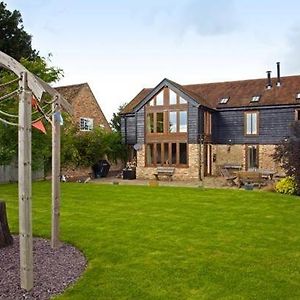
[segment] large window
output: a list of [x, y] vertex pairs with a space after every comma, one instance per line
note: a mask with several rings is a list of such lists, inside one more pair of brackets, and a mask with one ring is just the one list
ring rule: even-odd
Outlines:
[[163, 112], [160, 112], [156, 113], [156, 132], [159, 133], [163, 133], [164, 131], [164, 114]]
[[258, 135], [258, 112], [246, 112], [245, 115], [245, 135]]
[[169, 114], [169, 132], [172, 133], [180, 132], [185, 133], [187, 132], [187, 111], [170, 111]]
[[146, 166], [179, 166], [185, 167], [188, 163], [188, 156], [187, 143], [181, 142], [171, 142], [167, 143], [164, 142], [160, 143], [150, 143], [146, 145]]
[[147, 116], [147, 132], [152, 133], [154, 132], [154, 113], [148, 113]]
[[93, 128], [93, 119], [89, 118], [82, 118], [84, 117], [80, 118], [80, 131], [91, 131]]

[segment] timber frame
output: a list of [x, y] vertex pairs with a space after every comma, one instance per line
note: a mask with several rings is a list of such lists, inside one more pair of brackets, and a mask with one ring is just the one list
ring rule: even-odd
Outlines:
[[43, 94], [50, 94], [52, 105], [52, 226], [51, 245], [54, 249], [59, 246], [59, 214], [60, 192], [60, 121], [55, 117], [54, 112], [59, 112], [62, 108], [71, 115], [72, 113], [72, 107], [56, 90], [39, 78], [30, 72], [16, 60], [4, 53], [0, 51], [0, 66], [14, 73], [19, 79], [19, 122], [18, 126], [19, 130], [19, 159], [18, 163], [19, 175], [18, 185], [19, 195], [19, 225], [20, 247], [20, 272], [21, 288], [28, 291], [32, 289], [33, 285], [33, 262], [32, 227], [31, 186], [31, 130], [32, 122], [31, 118], [32, 102], [33, 95], [39, 102], [43, 102]]

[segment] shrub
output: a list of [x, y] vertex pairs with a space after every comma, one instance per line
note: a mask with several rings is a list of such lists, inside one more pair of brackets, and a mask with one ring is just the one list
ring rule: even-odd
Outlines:
[[285, 177], [287, 178], [282, 179], [276, 183], [275, 189], [277, 193], [278, 192], [284, 194], [290, 194], [288, 195], [296, 194], [297, 190], [297, 185], [295, 179], [292, 177]]

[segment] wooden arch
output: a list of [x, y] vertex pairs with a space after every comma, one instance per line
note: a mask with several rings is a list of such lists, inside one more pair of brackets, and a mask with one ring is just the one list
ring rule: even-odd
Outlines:
[[31, 133], [32, 119], [31, 115], [32, 107], [32, 95], [41, 103], [43, 96], [46, 93], [50, 95], [52, 99], [52, 188], [52, 215], [51, 238], [51, 246], [55, 248], [59, 247], [59, 217], [60, 195], [60, 121], [54, 116], [54, 112], [58, 112], [62, 108], [71, 115], [72, 113], [72, 107], [57, 91], [38, 77], [33, 74], [17, 61], [6, 54], [0, 51], [0, 66], [13, 72], [19, 79], [19, 101], [18, 124], [18, 173], [19, 213], [20, 258], [20, 272], [21, 288], [25, 289], [28, 291], [32, 289], [33, 285], [33, 262], [32, 229], [31, 192], [32, 185], [31, 172]]

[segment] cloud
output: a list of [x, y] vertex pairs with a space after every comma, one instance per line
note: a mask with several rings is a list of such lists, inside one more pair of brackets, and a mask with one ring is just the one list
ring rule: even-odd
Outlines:
[[238, 20], [235, 7], [235, 4], [233, 0], [220, 0], [216, 1], [208, 0], [183, 0], [179, 1], [161, 1], [161, 3], [153, 3], [148, 5], [147, 10], [142, 11], [142, 18], [146, 24], [157, 27], [161, 32], [165, 31], [169, 32], [171, 31], [177, 35], [184, 35], [191, 31], [192, 31], [201, 36], [211, 36], [222, 35], [236, 31], [238, 28]]

